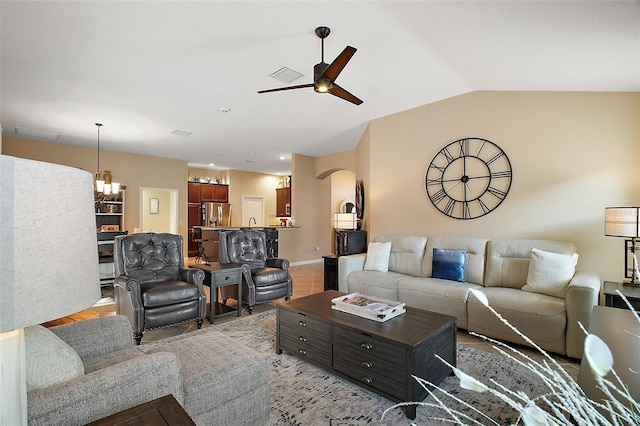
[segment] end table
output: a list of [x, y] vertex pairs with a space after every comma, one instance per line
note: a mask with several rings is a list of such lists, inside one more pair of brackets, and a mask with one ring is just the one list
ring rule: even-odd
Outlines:
[[605, 306], [625, 309], [629, 308], [624, 302], [622, 298], [617, 294], [616, 290], [619, 290], [627, 299], [636, 311], [640, 311], [640, 286], [628, 286], [618, 282], [605, 281], [604, 284]]
[[[220, 317], [236, 313], [237, 317], [241, 317], [242, 305], [242, 264], [222, 264], [218, 262], [213, 262], [210, 264], [201, 264], [189, 265], [190, 268], [198, 268], [203, 270], [207, 275], [203, 284], [210, 287], [210, 296], [209, 300], [210, 308], [209, 322], [213, 325], [215, 317]], [[237, 307], [235, 309], [225, 304], [218, 302], [218, 288], [230, 285], [238, 285]]]

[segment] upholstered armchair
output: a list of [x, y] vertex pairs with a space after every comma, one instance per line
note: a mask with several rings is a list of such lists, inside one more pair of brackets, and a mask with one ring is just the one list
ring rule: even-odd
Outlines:
[[254, 305], [283, 298], [288, 301], [292, 294], [292, 281], [289, 271], [289, 261], [285, 259], [267, 257], [266, 241], [265, 232], [258, 230], [244, 229], [229, 231], [219, 233], [219, 263], [233, 263], [242, 264], [243, 272], [243, 282], [242, 301], [248, 305], [248, 310], [251, 315]]
[[127, 317], [131, 323], [133, 334], [136, 344], [140, 344], [144, 331], [195, 320], [198, 328], [201, 328], [206, 312], [206, 296], [203, 288], [204, 272], [196, 268], [184, 268], [183, 241], [182, 236], [165, 233], [141, 233], [116, 237], [114, 245], [114, 262], [116, 278], [114, 282], [116, 306], [116, 313]]

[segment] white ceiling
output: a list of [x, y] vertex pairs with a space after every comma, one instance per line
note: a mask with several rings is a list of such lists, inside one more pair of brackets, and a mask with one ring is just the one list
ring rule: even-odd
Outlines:
[[[96, 122], [102, 122], [101, 148], [185, 160], [193, 167], [204, 167], [213, 162], [217, 167], [269, 173], [289, 172], [292, 152], [317, 157], [354, 148], [370, 120], [468, 92], [480, 90], [567, 91], [640, 91], [640, 1], [204, 1], [140, 2], [118, 1], [1, 1], [1, 122], [4, 135], [47, 140], [15, 133], [15, 127], [59, 134], [58, 143], [96, 147]], [[314, 65], [320, 61], [320, 41], [313, 32], [321, 24], [332, 29], [325, 43], [325, 62], [331, 62], [348, 44], [359, 49], [335, 82], [365, 101], [360, 107], [330, 95], [316, 93], [310, 88], [265, 94], [256, 91], [288, 85], [268, 76], [285, 65], [305, 75], [291, 84], [312, 83]], [[194, 132], [188, 137], [171, 134], [176, 129]]]

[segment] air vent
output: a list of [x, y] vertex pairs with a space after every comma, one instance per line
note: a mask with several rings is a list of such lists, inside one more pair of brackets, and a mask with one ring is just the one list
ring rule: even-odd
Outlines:
[[303, 76], [303, 74], [296, 71], [285, 66], [271, 74], [270, 76], [277, 80], [278, 80], [284, 83], [289, 83]]
[[15, 133], [22, 136], [29, 137], [33, 137], [38, 139], [57, 140], [59, 139], [61, 135], [51, 132], [33, 129], [24, 128], [20, 127], [15, 127]]
[[188, 136], [192, 134], [194, 132], [183, 131], [185, 130], [179, 130], [177, 129], [171, 132], [171, 133], [176, 135], [183, 136]]

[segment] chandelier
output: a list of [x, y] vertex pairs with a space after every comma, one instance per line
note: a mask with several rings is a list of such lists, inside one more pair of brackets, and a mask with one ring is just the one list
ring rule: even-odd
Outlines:
[[113, 182], [112, 179], [111, 172], [105, 169], [104, 176], [100, 170], [100, 130], [103, 125], [102, 123], [95, 123], [98, 129], [97, 132], [97, 168], [95, 174], [95, 188], [96, 192], [104, 195], [117, 194], [119, 193], [120, 185], [118, 182]]

